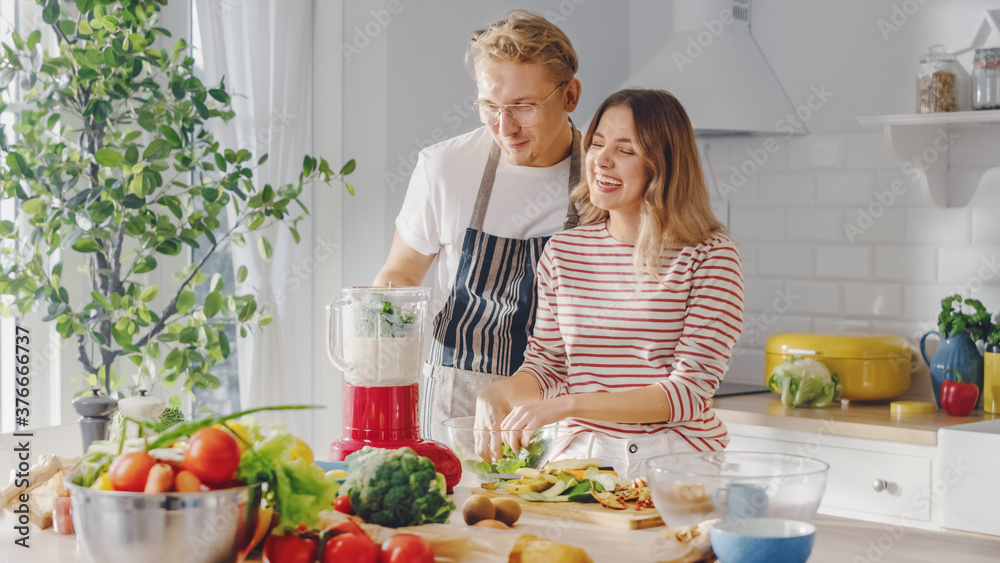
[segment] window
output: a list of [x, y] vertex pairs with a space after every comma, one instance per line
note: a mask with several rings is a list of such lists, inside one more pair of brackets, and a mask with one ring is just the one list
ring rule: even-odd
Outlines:
[[[211, 373], [221, 381], [219, 387], [213, 390], [194, 390], [199, 407], [206, 407], [216, 413], [225, 413], [238, 412], [240, 408], [238, 366], [236, 349], [237, 337], [236, 324], [231, 324], [224, 331], [231, 345], [231, 352], [229, 357], [215, 364]], [[231, 250], [233, 244], [227, 240], [219, 246], [203, 267], [203, 272], [211, 278], [217, 272], [222, 276], [224, 287], [230, 290], [236, 286]], [[191, 11], [191, 55], [195, 60], [194, 71], [197, 78], [203, 78], [204, 60], [201, 37], [196, 8], [192, 2]], [[204, 237], [199, 241], [200, 247], [192, 250], [190, 260], [195, 263], [201, 260], [211, 245]], [[202, 284], [195, 291], [198, 301], [202, 303], [209, 291], [208, 284]], [[225, 214], [220, 214], [221, 230], [229, 230], [228, 220]]]

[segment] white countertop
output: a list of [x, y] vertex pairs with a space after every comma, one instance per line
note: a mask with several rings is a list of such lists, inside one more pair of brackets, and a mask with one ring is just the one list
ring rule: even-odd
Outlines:
[[[940, 563], [944, 561], [960, 561], [964, 563], [996, 563], [1000, 558], [1000, 538], [994, 538], [898, 528], [854, 520], [818, 515], [814, 521], [818, 528], [817, 539], [810, 563], [834, 563], [876, 560], [882, 563]], [[652, 561], [652, 549], [661, 528], [632, 531], [614, 529], [591, 524], [525, 513], [516, 526], [516, 532], [533, 534], [584, 548], [596, 563], [611, 563]], [[89, 560], [77, 547], [75, 536], [56, 535], [51, 529], [42, 531], [32, 527], [29, 550], [13, 545], [15, 537], [11, 515], [6, 513], [0, 520], [0, 563], [83, 563]], [[459, 507], [470, 493], [469, 486], [459, 485], [453, 500]], [[465, 528], [456, 510], [452, 525]]]

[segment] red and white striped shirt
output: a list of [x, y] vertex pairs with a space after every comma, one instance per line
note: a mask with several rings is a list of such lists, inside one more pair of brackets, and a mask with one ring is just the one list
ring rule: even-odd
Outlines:
[[657, 384], [664, 390], [671, 412], [669, 421], [640, 424], [571, 419], [564, 420], [559, 443], [564, 446], [574, 435], [590, 431], [618, 438], [673, 432], [699, 451], [724, 449], [729, 440], [726, 428], [708, 404], [725, 373], [732, 349], [741, 333], [743, 312], [743, 281], [739, 254], [733, 242], [722, 233], [697, 246], [667, 249], [660, 271], [664, 286], [647, 276], [637, 286], [633, 258], [634, 247], [611, 238], [604, 222], [557, 233], [548, 242], [539, 263], [537, 319], [521, 369], [531, 373], [540, 384], [543, 400], [567, 393], [616, 392]]

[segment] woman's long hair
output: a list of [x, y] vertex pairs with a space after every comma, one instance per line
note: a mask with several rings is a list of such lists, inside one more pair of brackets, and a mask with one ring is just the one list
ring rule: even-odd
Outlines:
[[[634, 263], [640, 281], [644, 272], [662, 284], [659, 275], [660, 259], [668, 246], [692, 246], [708, 241], [715, 235], [725, 231], [725, 227], [714, 217], [691, 122], [684, 109], [674, 96], [663, 90], [643, 89], [626, 89], [614, 93], [601, 104], [584, 137], [583, 150], [588, 151], [603, 114], [611, 107], [627, 107], [632, 111], [636, 147], [645, 164], [649, 179], [640, 208], [640, 225], [634, 251]], [[610, 213], [590, 203], [590, 186], [584, 173], [583, 181], [572, 190], [571, 198], [581, 204], [581, 226], [606, 221]]]

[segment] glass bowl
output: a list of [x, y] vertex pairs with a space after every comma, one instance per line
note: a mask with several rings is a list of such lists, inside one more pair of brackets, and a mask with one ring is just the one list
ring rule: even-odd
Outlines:
[[654, 504], [667, 526], [672, 527], [696, 524], [708, 519], [778, 518], [810, 522], [819, 507], [825, 488], [829, 465], [821, 460], [797, 455], [743, 451], [737, 452], [695, 452], [671, 454], [646, 461], [648, 480]]
[[499, 440], [501, 432], [474, 428], [475, 416], [447, 419], [442, 424], [446, 443], [455, 453], [461, 461], [463, 470], [472, 475], [480, 483], [492, 482], [499, 478], [514, 478], [516, 469], [525, 467], [539, 470], [549, 459], [552, 454], [558, 432], [558, 422], [536, 429], [524, 429], [531, 434], [530, 445], [526, 448], [522, 447], [518, 455], [514, 455], [512, 450], [504, 442], [503, 447], [504, 456], [498, 460], [486, 460], [478, 453], [477, 444], [489, 442], [494, 437]]

